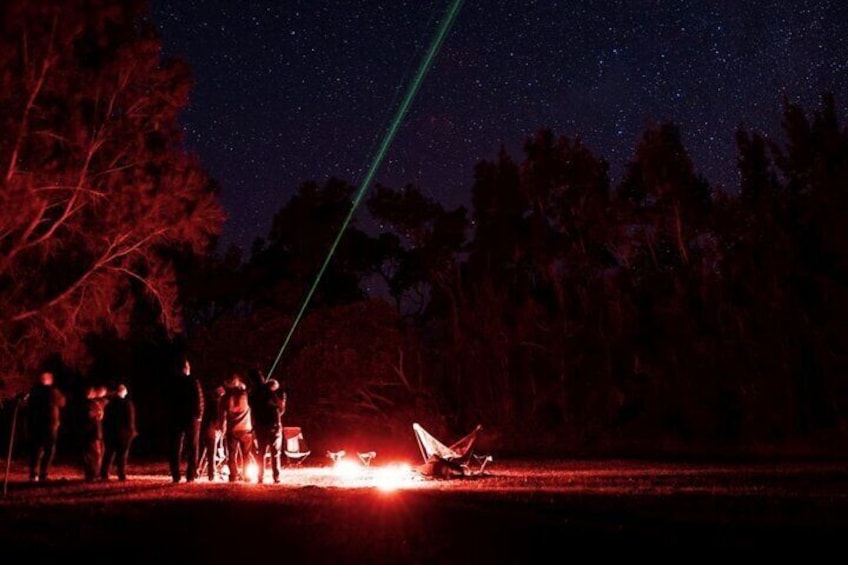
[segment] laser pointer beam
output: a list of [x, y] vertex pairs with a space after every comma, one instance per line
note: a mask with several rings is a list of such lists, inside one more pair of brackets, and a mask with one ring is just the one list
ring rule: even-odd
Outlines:
[[464, 0], [453, 0], [450, 5], [425, 55], [389, 127], [369, 168], [356, 193], [350, 209], [341, 226], [306, 296], [266, 377], [270, 379], [291, 339], [313, 295], [331, 260], [342, 237], [366, 193], [413, 101], [421, 85], [455, 20]]

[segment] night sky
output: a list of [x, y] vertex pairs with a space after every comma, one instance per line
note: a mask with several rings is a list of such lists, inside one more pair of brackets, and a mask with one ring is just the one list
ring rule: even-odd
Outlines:
[[[679, 124], [696, 167], [716, 188], [736, 188], [734, 132], [740, 123], [770, 135], [778, 134], [783, 96], [812, 110], [825, 90], [835, 93], [841, 116], [848, 114], [848, 8], [840, 1], [571, 1], [467, 0], [375, 180], [395, 188], [411, 182], [450, 207], [468, 203], [475, 162], [495, 157], [502, 143], [518, 160], [525, 137], [542, 127], [580, 139], [609, 162], [615, 182], [646, 127], [666, 118]], [[362, 176], [451, 0], [379, 1], [347, 0], [288, 0], [235, 2], [231, 0], [151, 0], [152, 17], [163, 38], [166, 53], [188, 60], [197, 84], [184, 120], [187, 141], [222, 187], [222, 199], [229, 216], [221, 242], [247, 248], [255, 237], [267, 234], [272, 216], [304, 181], [338, 177], [356, 183]]]

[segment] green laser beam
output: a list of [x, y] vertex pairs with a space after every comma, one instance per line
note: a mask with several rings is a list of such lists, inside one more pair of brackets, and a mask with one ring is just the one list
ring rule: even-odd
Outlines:
[[268, 373], [266, 378], [270, 379], [291, 339], [314, 293], [330, 262], [343, 235], [352, 219], [368, 188], [381, 164], [431, 65], [443, 43], [459, 12], [464, 0], [453, 0], [434, 37], [425, 56], [408, 88], [406, 93], [395, 115], [371, 164], [356, 193], [350, 209], [339, 230], [302, 304]]

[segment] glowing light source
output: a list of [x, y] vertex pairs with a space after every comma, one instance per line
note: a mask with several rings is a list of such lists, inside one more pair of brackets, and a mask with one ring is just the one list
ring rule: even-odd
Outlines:
[[412, 486], [415, 481], [415, 474], [412, 466], [407, 463], [397, 463], [375, 466], [371, 465], [371, 461], [376, 455], [375, 451], [363, 452], [355, 452], [357, 457], [347, 457], [346, 450], [326, 451], [326, 456], [334, 462], [328, 470], [342, 486], [354, 488], [367, 487], [374, 487], [382, 491], [392, 491], [400, 488]]
[[408, 484], [412, 478], [412, 469], [410, 465], [406, 464], [395, 464], [375, 469], [374, 480], [374, 484], [379, 490], [386, 491], [393, 491]]
[[245, 470], [245, 477], [248, 481], [253, 482], [257, 482], [259, 475], [259, 468], [256, 463], [252, 461], [246, 465]]
[[335, 474], [344, 478], [356, 478], [362, 476], [363, 467], [352, 460], [341, 458], [334, 463], [334, 470]]

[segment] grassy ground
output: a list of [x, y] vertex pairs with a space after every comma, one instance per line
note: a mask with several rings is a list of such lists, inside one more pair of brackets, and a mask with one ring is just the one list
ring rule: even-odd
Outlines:
[[165, 465], [134, 466], [129, 482], [83, 483], [78, 469], [58, 468], [51, 484], [29, 485], [18, 464], [12, 472], [8, 493], [0, 505], [0, 546], [4, 563], [21, 563], [33, 557], [72, 561], [109, 556], [116, 563], [150, 563], [175, 556], [195, 562], [239, 564], [260, 560], [335, 563], [512, 563], [584, 561], [611, 556], [667, 561], [711, 556], [734, 559], [746, 553], [753, 556], [802, 554], [807, 562], [821, 562], [830, 550], [842, 551], [848, 532], [848, 463], [799, 463], [748, 465], [677, 464], [624, 461], [576, 461], [558, 462], [494, 461], [480, 477], [436, 481], [407, 473], [393, 491], [378, 488], [379, 465], [355, 477], [341, 477], [325, 466], [285, 469], [281, 484], [171, 483]]

